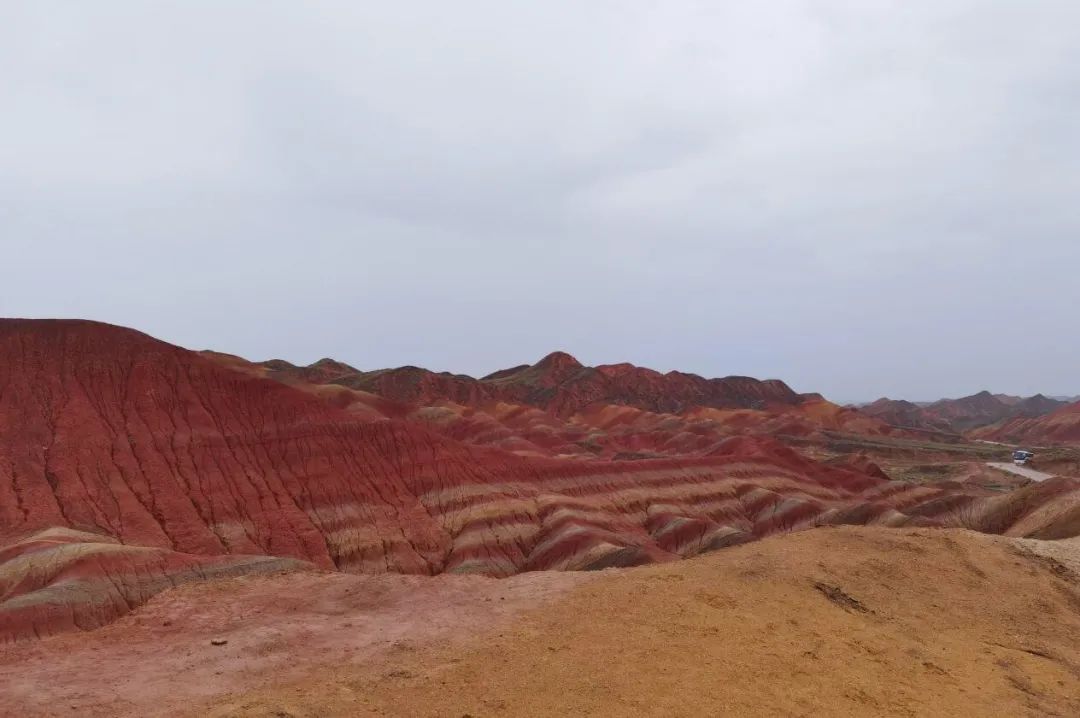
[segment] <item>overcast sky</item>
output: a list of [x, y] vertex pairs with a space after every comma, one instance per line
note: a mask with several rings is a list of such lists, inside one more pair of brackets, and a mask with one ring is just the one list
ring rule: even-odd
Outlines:
[[406, 363], [479, 375], [563, 348], [589, 364], [628, 361], [655, 368], [779, 378], [838, 400], [957, 396], [981, 390], [1080, 394], [1080, 4], [1074, 0], [771, 2], [361, 2], [0, 0], [0, 316], [91, 318], [131, 326], [180, 345], [304, 363], [329, 355], [366, 369]]

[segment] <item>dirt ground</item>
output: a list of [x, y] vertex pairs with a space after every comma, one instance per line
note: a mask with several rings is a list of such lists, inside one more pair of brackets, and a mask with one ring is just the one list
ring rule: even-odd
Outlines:
[[4, 715], [129, 716], [153, 715], [314, 717], [319, 716], [769, 716], [1080, 716], [1080, 580], [1072, 567], [1074, 544], [1021, 541], [954, 530], [898, 530], [844, 527], [790, 534], [676, 563], [588, 574], [536, 573], [499, 581], [465, 577], [417, 578], [303, 574], [233, 580], [172, 590], [108, 628], [0, 650], [0, 688]]
[[185, 586], [162, 593], [113, 624], [91, 632], [61, 635], [38, 641], [0, 647], [0, 713], [1, 717], [59, 716], [97, 718], [121, 716], [176, 716], [215, 697], [321, 674], [330, 667], [376, 664], [388, 654], [454, 638], [466, 638], [493, 630], [515, 616], [597, 576], [583, 573], [530, 573], [502, 580], [448, 575], [433, 577], [391, 575], [371, 576], [315, 572], [234, 578]]

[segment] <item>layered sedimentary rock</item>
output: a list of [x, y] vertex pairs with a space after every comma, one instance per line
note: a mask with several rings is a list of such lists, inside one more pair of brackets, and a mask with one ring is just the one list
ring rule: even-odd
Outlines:
[[[272, 555], [345, 571], [414, 573], [475, 572], [498, 577], [535, 569], [589, 569], [670, 560], [780, 532], [821, 524], [952, 525], [1027, 535], [1068, 533], [1076, 528], [1066, 507], [1078, 484], [1062, 480], [1000, 508], [1001, 496], [968, 485], [915, 486], [892, 483], [867, 462], [821, 464], [761, 434], [726, 437], [697, 432], [713, 413], [754, 413], [753, 409], [696, 408], [676, 416], [595, 403], [573, 415], [590, 417], [578, 427], [557, 413], [521, 404], [506, 408], [497, 425], [513, 431], [517, 419], [533, 430], [524, 440], [539, 450], [531, 457], [457, 440], [417, 417], [423, 408], [337, 385], [311, 383], [299, 375], [286, 382], [264, 378], [274, 368], [253, 368], [239, 359], [193, 353], [130, 330], [91, 322], [0, 320], [0, 546], [21, 546], [12, 560], [37, 564], [50, 554], [23, 551], [34, 533], [58, 528], [93, 535], [91, 555], [121, 556], [121, 563], [79, 563], [80, 575], [148, 576], [147, 587], [240, 564], [207, 560]], [[561, 430], [618, 432], [638, 422], [642, 425], [619, 436], [656, 452], [655, 433], [666, 424], [662, 459], [624, 461], [611, 455], [603, 460], [556, 459], [540, 428], [548, 424], [556, 447]], [[10, 635], [25, 635], [25, 596], [54, 586], [48, 579], [5, 583], [0, 610]], [[846, 421], [836, 407], [799, 398], [795, 408]], [[108, 593], [103, 602], [127, 606], [149, 591], [138, 588]], [[559, 357], [553, 379], [578, 370]], [[28, 633], [52, 631], [48, 617], [34, 624]], [[323, 363], [324, 377], [349, 369]], [[781, 409], [775, 431], [789, 420]]]
[[983, 392], [959, 399], [944, 399], [925, 406], [906, 401], [883, 398], [860, 408], [863, 413], [898, 427], [930, 431], [953, 432], [965, 432], [1012, 419], [1040, 417], [1051, 413], [1065, 406], [1066, 402], [1050, 398], [1040, 394], [1025, 398]]
[[865, 414], [879, 419], [891, 425], [905, 428], [937, 432], [951, 432], [955, 429], [948, 421], [929, 412], [924, 408], [910, 401], [883, 398], [859, 408]]
[[[312, 394], [361, 417], [407, 419], [460, 442], [498, 448], [528, 457], [544, 456], [601, 459], [632, 459], [707, 456], [725, 439], [744, 434], [805, 438], [836, 432], [869, 436], [905, 437], [909, 432], [853, 408], [838, 406], [815, 394], [792, 395], [782, 383], [734, 377], [721, 380], [705, 380], [715, 391], [694, 393], [685, 389], [701, 378], [677, 373], [664, 375], [627, 364], [600, 367], [588, 371], [567, 354], [555, 353], [538, 363], [497, 372], [478, 382], [466, 376], [434, 373], [413, 367], [367, 373], [365, 381], [323, 369], [331, 360], [322, 360], [308, 367], [298, 367], [276, 360], [254, 364], [233, 356], [204, 352], [206, 357], [250, 375], [274, 379]], [[554, 398], [571, 376], [617, 377], [626, 387], [572, 394], [580, 406], [572, 413], [559, 410], [567, 405], [557, 400], [543, 409], [545, 392]], [[654, 411], [642, 406], [683, 406], [679, 411]], [[670, 383], [673, 377], [690, 377], [690, 384]], [[400, 399], [409, 395], [424, 403], [412, 404]], [[670, 389], [680, 400], [666, 398]], [[778, 394], [769, 395], [773, 386], [780, 387]], [[703, 400], [703, 406], [685, 402]]]
[[957, 399], [944, 399], [925, 407], [924, 412], [929, 416], [937, 420], [946, 422], [957, 431], [963, 431], [998, 421], [1010, 415], [1013, 406], [996, 397], [986, 390], [973, 395]]
[[983, 427], [971, 433], [973, 437], [988, 440], [1007, 442], [1025, 442], [1033, 445], [1056, 444], [1080, 444], [1080, 402], [1065, 405], [1046, 415], [1034, 417], [1019, 416], [990, 426]]
[[447, 373], [438, 373], [412, 366], [366, 372], [331, 372], [320, 377], [318, 363], [309, 367], [296, 367], [277, 360], [263, 364], [276, 376], [337, 384], [379, 395], [391, 400], [426, 406], [441, 401], [470, 405], [496, 400], [537, 407], [563, 417], [569, 416], [592, 404], [619, 404], [659, 413], [677, 412], [690, 407], [745, 408], [800, 404], [802, 397], [781, 381], [736, 377], [708, 379], [696, 375], [673, 371], [665, 374], [629, 364], [586, 367], [565, 352], [554, 352], [533, 365], [524, 365], [496, 372], [481, 379]]
[[261, 556], [203, 556], [181, 553], [162, 548], [125, 545], [111, 537], [55, 527], [0, 547], [0, 642], [41, 637], [48, 634], [77, 629], [86, 630], [105, 625], [162, 590], [195, 580], [303, 569], [312, 566], [301, 561]]
[[[258, 554], [296, 557], [326, 568], [431, 573], [473, 565], [493, 574], [576, 563], [562, 553], [563, 516], [582, 514], [572, 523], [587, 525], [572, 545], [596, 544], [602, 534], [615, 551], [630, 547], [656, 559], [664, 555], [644, 526], [650, 503], [690, 494], [729, 499], [734, 485], [750, 478], [843, 497], [878, 480], [806, 461], [801, 474], [758, 457], [748, 465], [731, 458], [602, 465], [534, 460], [460, 444], [407, 421], [363, 421], [299, 390], [222, 367], [219, 363], [129, 330], [92, 323], [8, 321], [0, 325], [0, 452], [0, 537], [17, 537], [57, 525], [114, 537], [125, 543], [195, 554]], [[753, 522], [743, 517], [744, 529], [753, 529]]]

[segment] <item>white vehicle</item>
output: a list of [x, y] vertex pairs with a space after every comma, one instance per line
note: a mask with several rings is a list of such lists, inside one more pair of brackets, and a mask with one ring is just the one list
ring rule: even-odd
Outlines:
[[1014, 451], [1012, 455], [1013, 463], [1018, 466], [1024, 466], [1034, 457], [1034, 453], [1024, 450], [1018, 450], [1020, 449]]

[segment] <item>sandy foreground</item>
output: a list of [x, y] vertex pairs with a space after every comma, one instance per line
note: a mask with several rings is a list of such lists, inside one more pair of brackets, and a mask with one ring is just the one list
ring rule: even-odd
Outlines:
[[1080, 716], [1080, 543], [1024, 541], [955, 530], [857, 528], [820, 529], [781, 536], [675, 563], [591, 573], [534, 573], [503, 580], [447, 576], [437, 578], [306, 573], [216, 581], [168, 591], [105, 629], [0, 648], [0, 714], [7, 716], [515, 716], [886, 715], [909, 716]]

